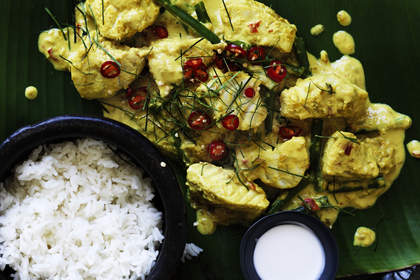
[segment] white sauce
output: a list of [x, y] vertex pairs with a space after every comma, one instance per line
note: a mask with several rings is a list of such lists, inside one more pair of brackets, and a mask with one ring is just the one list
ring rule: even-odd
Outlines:
[[262, 235], [257, 242], [254, 254], [254, 264], [257, 272], [262, 280], [276, 280], [280, 279], [297, 280], [317, 280], [323, 271], [325, 264], [325, 256], [323, 247], [316, 235], [310, 230], [302, 226], [296, 225], [288, 224], [274, 227]]

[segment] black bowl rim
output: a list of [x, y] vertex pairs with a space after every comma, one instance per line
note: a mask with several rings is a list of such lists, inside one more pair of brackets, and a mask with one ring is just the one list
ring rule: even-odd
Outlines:
[[338, 266], [338, 248], [334, 237], [329, 229], [319, 220], [311, 216], [295, 211], [282, 211], [262, 218], [253, 224], [246, 232], [243, 236], [240, 247], [240, 264], [243, 275], [247, 280], [261, 280], [256, 271], [253, 261], [253, 254], [258, 238], [270, 229], [276, 226], [284, 224], [291, 224], [300, 225], [310, 229], [319, 239], [323, 247], [325, 255], [325, 266], [323, 271], [319, 280], [330, 280], [335, 279]]
[[21, 128], [8, 137], [0, 146], [0, 158], [3, 162], [0, 166], [0, 183], [9, 175], [12, 168], [27, 157], [32, 150], [43, 144], [81, 138], [93, 138], [115, 146], [125, 154], [129, 156], [132, 161], [146, 172], [151, 178], [163, 206], [164, 234], [165, 238], [163, 242], [157, 259], [146, 279], [150, 280], [167, 279], [174, 274], [184, 250], [186, 241], [186, 211], [183, 197], [175, 175], [169, 166], [163, 168], [160, 162], [167, 162], [164, 156], [155, 148], [153, 144], [138, 132], [126, 125], [110, 119], [75, 115], [65, 115], [56, 117], [31, 125]]

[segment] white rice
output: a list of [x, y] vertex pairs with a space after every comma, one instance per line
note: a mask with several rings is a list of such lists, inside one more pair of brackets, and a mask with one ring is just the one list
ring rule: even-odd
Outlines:
[[15, 168], [13, 176], [0, 185], [0, 270], [4, 269], [6, 264], [16, 270], [15, 279], [66, 279], [70, 280], [103, 279], [144, 279], [153, 266], [158, 254], [157, 248], [164, 238], [160, 230], [162, 215], [150, 202], [154, 196], [150, 180], [143, 177], [142, 171], [122, 159], [102, 142], [90, 139], [38, 147], [30, 156], [28, 160]]
[[200, 255], [203, 251], [204, 250], [193, 243], [187, 243], [184, 249], [183, 256], [182, 255], [181, 260], [184, 264], [187, 261], [185, 260], [190, 260], [194, 257], [196, 257]]

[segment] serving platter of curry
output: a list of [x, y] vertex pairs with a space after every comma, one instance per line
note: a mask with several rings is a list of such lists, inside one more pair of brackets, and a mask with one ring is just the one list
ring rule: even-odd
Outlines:
[[76, 113], [102, 116], [127, 124], [149, 139], [168, 157], [168, 162], [177, 172], [188, 207], [189, 241], [204, 249], [200, 256], [179, 266], [178, 279], [242, 279], [239, 266], [239, 243], [242, 235], [257, 218], [280, 211], [298, 209], [318, 218], [333, 231], [338, 243], [340, 256], [338, 276], [378, 273], [406, 268], [420, 263], [419, 237], [420, 185], [417, 176], [420, 152], [415, 141], [419, 137], [418, 112], [420, 86], [417, 82], [419, 56], [416, 47], [420, 42], [414, 31], [419, 28], [420, 4], [413, 0], [396, 3], [392, 1], [370, 2], [305, 1], [205, 0], [125, 0], [47, 1], [5, 0], [0, 5], [5, 14], [0, 20], [4, 29], [1, 34], [0, 133], [2, 139], [19, 127], [53, 116]]

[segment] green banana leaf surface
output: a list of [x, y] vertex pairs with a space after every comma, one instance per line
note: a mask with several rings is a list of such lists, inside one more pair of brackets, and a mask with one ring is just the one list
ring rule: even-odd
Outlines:
[[[390, 104], [396, 110], [412, 117], [414, 125], [407, 132], [406, 142], [420, 137], [420, 72], [419, 68], [420, 56], [418, 49], [420, 45], [420, 0], [368, 0], [273, 0], [263, 2], [271, 6], [282, 16], [297, 25], [300, 35], [304, 37], [311, 52], [318, 55], [321, 50], [327, 50], [332, 60], [338, 58], [339, 54], [332, 43], [332, 33], [342, 29], [352, 34], [356, 42], [356, 57], [361, 60], [365, 68], [368, 92], [372, 101]], [[4, 139], [17, 128], [51, 117], [64, 114], [102, 115], [98, 102], [82, 100], [76, 91], [68, 73], [56, 72], [46, 59], [37, 51], [37, 39], [39, 32], [55, 26], [43, 8], [48, 7], [62, 23], [73, 23], [73, 5], [78, 1], [62, 0], [1, 0], [0, 35], [0, 141]], [[399, 178], [388, 192], [380, 198], [375, 206], [365, 211], [357, 211], [354, 216], [342, 214], [332, 230], [339, 245], [340, 260], [338, 276], [356, 275], [401, 269], [420, 263], [420, 181], [417, 176], [420, 169], [420, 161], [409, 156]], [[246, 228], [238, 226], [220, 227], [214, 235], [202, 236], [193, 228], [194, 214], [190, 209], [188, 214], [189, 232], [188, 241], [196, 243], [204, 249], [203, 255], [179, 267], [177, 279], [242, 279], [239, 264], [239, 243]], [[352, 246], [354, 232], [359, 225], [375, 228], [378, 240], [374, 246], [367, 248], [357, 248]], [[353, 23], [347, 27], [340, 26], [336, 19], [336, 12], [344, 8], [352, 15]], [[35, 85], [39, 91], [39, 97], [31, 102], [24, 97], [25, 87]], [[323, 24], [326, 30], [318, 37], [311, 36], [309, 31], [312, 26], [319, 23]], [[183, 169], [177, 166], [179, 178], [183, 182]]]

